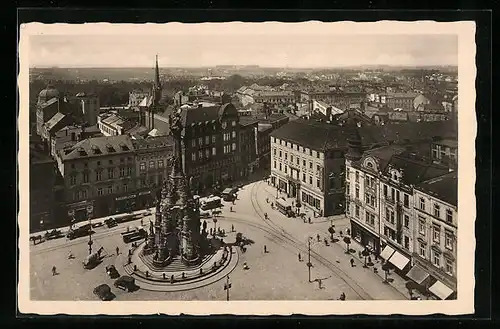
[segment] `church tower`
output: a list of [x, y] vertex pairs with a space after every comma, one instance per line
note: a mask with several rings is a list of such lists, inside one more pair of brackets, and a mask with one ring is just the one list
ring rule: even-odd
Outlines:
[[162, 88], [160, 80], [159, 68], [158, 63], [158, 55], [156, 55], [156, 59], [155, 74], [153, 86], [152, 95], [153, 98], [152, 103], [153, 106], [158, 106], [162, 96]]

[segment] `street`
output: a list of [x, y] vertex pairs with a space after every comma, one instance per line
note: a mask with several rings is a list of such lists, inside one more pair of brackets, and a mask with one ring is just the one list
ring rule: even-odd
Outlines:
[[[347, 300], [382, 300], [407, 299], [408, 297], [390, 285], [384, 284], [379, 276], [369, 269], [363, 268], [361, 263], [356, 259], [356, 267], [351, 267], [350, 262], [351, 256], [345, 253], [345, 244], [340, 241], [326, 246], [322, 238], [330, 236], [327, 230], [331, 221], [324, 218], [314, 218], [311, 224], [305, 223], [299, 218], [288, 218], [275, 210], [266, 201], [266, 197], [273, 201], [276, 195], [267, 183], [260, 181], [244, 186], [238, 193], [238, 199], [235, 204], [225, 203], [216, 225], [230, 235], [240, 232], [251, 241], [245, 253], [240, 252], [239, 264], [230, 275], [232, 286], [229, 293], [231, 300], [327, 300], [338, 299], [341, 293], [345, 293]], [[91, 270], [84, 269], [81, 262], [88, 254], [88, 236], [69, 241], [64, 238], [44, 242], [30, 247], [30, 258], [31, 298], [35, 300], [95, 300], [92, 291], [94, 287], [104, 282], [112, 287], [113, 280], [108, 278], [105, 272], [105, 266], [115, 262], [117, 246], [122, 253], [128, 251], [119, 234], [131, 225], [140, 225], [138, 220], [134, 222], [128, 222], [111, 229], [104, 226], [94, 229], [92, 250], [104, 247], [104, 262]], [[225, 300], [224, 279], [200, 288], [178, 292], [155, 292], [142, 289], [132, 293], [128, 293], [112, 288], [117, 300]], [[333, 219], [337, 232], [348, 224], [343, 215]], [[308, 277], [308, 237], [313, 237], [311, 241], [311, 283]], [[209, 228], [213, 228], [215, 223], [210, 219], [206, 219]], [[51, 267], [56, 266], [58, 275], [52, 276]], [[148, 224], [153, 215], [143, 218], [144, 224]], [[244, 262], [248, 264], [249, 270], [242, 269]], [[76, 258], [67, 259], [70, 251]], [[318, 233], [321, 237], [319, 243], [316, 238]], [[268, 213], [268, 220], [264, 218], [264, 213]], [[233, 225], [236, 232], [230, 232]], [[302, 262], [297, 258], [300, 252]], [[264, 253], [264, 245], [268, 251]]]

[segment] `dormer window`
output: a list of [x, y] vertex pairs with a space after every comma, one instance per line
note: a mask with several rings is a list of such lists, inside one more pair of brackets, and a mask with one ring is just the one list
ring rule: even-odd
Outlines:
[[95, 145], [93, 145], [92, 148], [92, 150], [95, 155], [100, 154], [102, 154], [102, 151]]

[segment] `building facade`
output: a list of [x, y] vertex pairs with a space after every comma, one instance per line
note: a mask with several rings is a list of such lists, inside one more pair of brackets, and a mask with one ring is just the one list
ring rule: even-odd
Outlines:
[[170, 173], [172, 166], [172, 158], [174, 141], [171, 136], [160, 136], [158, 137], [149, 137], [145, 139], [140, 139], [132, 140], [135, 152], [135, 166], [136, 177], [137, 207], [141, 209], [144, 208], [154, 206], [154, 198], [153, 191], [160, 187]]
[[124, 135], [120, 136], [90, 138], [79, 142], [73, 146], [59, 151], [56, 158], [58, 169], [64, 180], [64, 190], [63, 203], [61, 207], [65, 209], [69, 220], [74, 217], [77, 221], [84, 220], [89, 216], [94, 217], [100, 217], [127, 211], [133, 208], [136, 202], [135, 171], [135, 156], [132, 142], [129, 136]]
[[255, 171], [259, 167], [258, 154], [258, 121], [254, 119], [247, 119], [243, 117], [239, 120], [240, 128], [239, 141], [238, 143], [240, 151], [240, 159], [241, 163], [239, 177], [247, 177]]
[[413, 265], [419, 267], [428, 278], [421, 283], [438, 298], [445, 299], [456, 297], [457, 285], [457, 244], [458, 222], [457, 191], [457, 172], [452, 172], [446, 175], [426, 181], [415, 188], [415, 202], [414, 207], [416, 218], [416, 222], [414, 226], [414, 242]]
[[42, 143], [39, 139], [34, 140], [30, 138], [30, 148], [29, 152], [30, 160], [30, 206], [29, 210], [30, 214], [30, 230], [31, 232], [52, 227], [55, 223], [54, 210], [55, 206], [54, 199], [55, 172], [56, 170], [55, 161], [49, 156], [46, 144]]
[[182, 151], [184, 171], [196, 190], [200, 192], [218, 185], [223, 185], [239, 178], [240, 174], [240, 165], [239, 138], [240, 130], [239, 117], [236, 109], [233, 104], [229, 103], [221, 106], [201, 107], [184, 107], [180, 112], [183, 128], [183, 138]]

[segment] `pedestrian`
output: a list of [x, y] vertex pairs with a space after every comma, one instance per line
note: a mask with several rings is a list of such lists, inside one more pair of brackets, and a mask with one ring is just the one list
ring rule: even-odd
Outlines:
[[368, 256], [368, 264], [372, 264], [372, 261], [370, 256]]
[[343, 301], [345, 301], [346, 298], [345, 293], [342, 292], [339, 299]]
[[117, 257], [119, 254], [119, 248], [117, 245], [116, 250]]
[[354, 267], [354, 260], [352, 257], [350, 260], [351, 267]]
[[143, 224], [143, 219], [141, 217], [140, 223], [142, 227]]
[[300, 263], [301, 259], [302, 261], [300, 251], [298, 254], [298, 259]]
[[275, 203], [271, 202], [271, 208], [274, 209], [274, 204]]
[[54, 277], [57, 273], [56, 267], [54, 265], [52, 268], [52, 274]]
[[318, 243], [320, 240], [320, 236], [321, 235], [317, 234], [317, 239]]
[[358, 251], [358, 255], [360, 259], [362, 256], [362, 251]]
[[350, 230], [348, 227], [346, 230], [346, 234], [349, 235], [350, 235]]
[[230, 212], [234, 211], [233, 210], [232, 206], [230, 206]]
[[234, 232], [234, 225], [232, 225], [231, 228], [231, 232]]
[[319, 289], [322, 289], [322, 279], [318, 279], [318, 285]]
[[268, 246], [264, 245], [264, 253], [267, 253], [267, 247]]
[[311, 217], [309, 217], [308, 220], [309, 224], [311, 224]]

